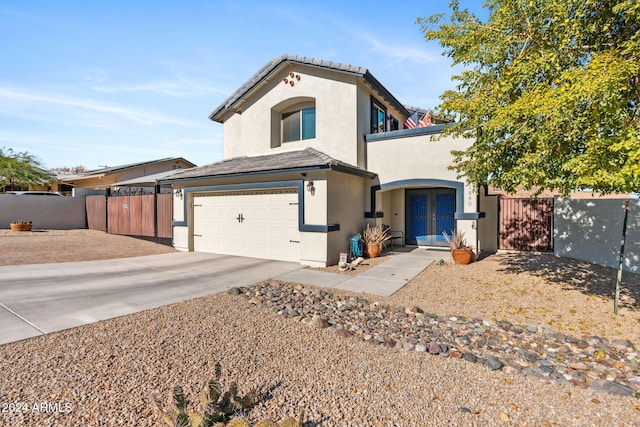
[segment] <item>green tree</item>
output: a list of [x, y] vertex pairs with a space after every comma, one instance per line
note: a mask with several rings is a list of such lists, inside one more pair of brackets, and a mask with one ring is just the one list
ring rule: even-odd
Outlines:
[[16, 153], [10, 148], [2, 148], [0, 151], [0, 188], [7, 188], [10, 190], [27, 187], [34, 184], [46, 184], [52, 182], [56, 178], [51, 174], [44, 170], [39, 160], [34, 156], [26, 152], [20, 152]]
[[463, 71], [452, 79], [459, 82], [456, 88], [441, 95], [440, 113], [458, 120], [444, 134], [476, 138], [474, 144], [465, 151], [454, 151], [455, 162], [452, 168], [473, 183], [491, 183], [512, 193], [518, 187], [557, 189], [564, 193], [577, 189], [589, 188], [605, 192], [638, 192], [640, 188], [640, 120], [639, 115], [640, 51], [640, 1], [633, 0], [486, 0], [483, 6], [489, 12], [485, 23], [454, 0], [450, 3], [451, 15], [439, 14], [417, 20], [427, 41], [437, 40], [455, 65], [462, 65]]

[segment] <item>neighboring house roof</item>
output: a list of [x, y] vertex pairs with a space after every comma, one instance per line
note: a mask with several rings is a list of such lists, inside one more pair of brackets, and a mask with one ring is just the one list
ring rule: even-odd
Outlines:
[[247, 157], [240, 157], [180, 171], [168, 178], [159, 180], [164, 183], [176, 183], [181, 181], [198, 180], [209, 178], [236, 177], [243, 175], [258, 175], [278, 173], [303, 172], [317, 170], [333, 170], [372, 179], [376, 174], [333, 158], [326, 154], [312, 148], [307, 148], [303, 150], [284, 152], [275, 154]]
[[103, 177], [115, 173], [138, 168], [145, 167], [157, 164], [176, 161], [182, 161], [192, 166], [196, 166], [195, 164], [181, 157], [170, 157], [166, 158], [142, 162], [128, 164], [91, 170], [83, 173], [67, 177], [62, 179], [63, 182], [68, 182]]
[[210, 114], [209, 118], [214, 121], [223, 122], [224, 113], [230, 110], [235, 112], [237, 106], [256, 89], [260, 87], [268, 78], [272, 74], [283, 65], [287, 63], [292, 63], [332, 70], [349, 74], [354, 75], [361, 78], [382, 96], [392, 105], [404, 114], [409, 115], [409, 113], [403, 104], [398, 101], [368, 70], [362, 67], [311, 58], [295, 55], [286, 54], [279, 57], [274, 58], [251, 77], [237, 90]]
[[183, 170], [184, 169], [175, 170], [167, 171], [149, 175], [139, 177], [110, 184], [111, 187], [120, 187], [129, 186], [148, 187], [155, 186], [159, 181], [170, 178], [173, 175]]
[[193, 166], [197, 166], [192, 163], [181, 157], [173, 158], [175, 157], [169, 157], [167, 158], [141, 162], [122, 165], [118, 166], [108, 167], [88, 171], [80, 175], [83, 176], [92, 175], [107, 174], [123, 170], [137, 168], [170, 161], [179, 161], [181, 160]]

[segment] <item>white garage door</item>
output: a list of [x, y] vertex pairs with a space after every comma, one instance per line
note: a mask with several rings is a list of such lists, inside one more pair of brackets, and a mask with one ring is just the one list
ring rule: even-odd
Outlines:
[[296, 190], [276, 190], [274, 191], [263, 191], [211, 193], [202, 193], [194, 195], [194, 247], [195, 251], [289, 261], [299, 261], [298, 198]]

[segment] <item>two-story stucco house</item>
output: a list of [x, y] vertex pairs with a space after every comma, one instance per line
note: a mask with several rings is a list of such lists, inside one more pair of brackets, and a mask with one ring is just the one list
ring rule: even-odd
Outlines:
[[442, 131], [444, 124], [403, 130], [403, 123], [412, 114], [365, 68], [297, 56], [285, 55], [269, 62], [210, 114], [210, 119], [224, 125], [224, 160], [176, 173], [163, 183], [174, 186], [174, 246], [182, 250], [210, 252], [298, 262], [312, 266], [323, 266], [337, 263], [340, 252], [348, 252], [350, 238], [368, 221], [387, 225], [409, 245], [417, 244], [417, 238], [429, 245], [446, 245], [442, 231], [463, 230], [469, 243], [477, 247], [477, 199], [474, 189], [456, 178], [456, 173], [447, 169], [452, 160], [450, 150], [466, 148], [472, 141], [448, 138], [432, 141], [432, 136]]

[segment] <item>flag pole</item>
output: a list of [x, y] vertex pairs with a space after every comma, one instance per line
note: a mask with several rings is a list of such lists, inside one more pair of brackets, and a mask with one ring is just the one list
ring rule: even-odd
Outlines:
[[619, 262], [616, 284], [615, 292], [614, 305], [614, 314], [618, 315], [618, 307], [619, 301], [620, 287], [622, 276], [622, 269], [624, 258], [624, 249], [626, 233], [628, 213], [629, 207], [629, 203], [628, 199], [625, 203], [625, 208], [622, 235], [620, 251]]

